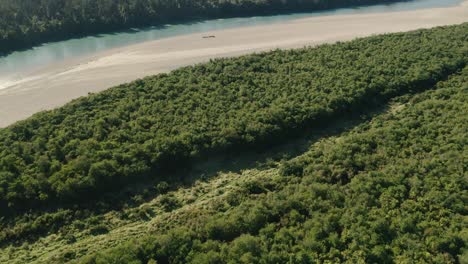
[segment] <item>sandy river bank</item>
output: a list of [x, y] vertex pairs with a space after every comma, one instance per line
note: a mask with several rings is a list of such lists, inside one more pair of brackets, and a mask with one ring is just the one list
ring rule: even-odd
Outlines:
[[[169, 71], [178, 67], [206, 61], [212, 58], [234, 56], [279, 48], [294, 48], [351, 39], [375, 34], [414, 30], [415, 29], [468, 22], [468, 0], [458, 6], [445, 8], [438, 8], [399, 12], [350, 15], [334, 15], [301, 19], [278, 24], [231, 29], [200, 34], [194, 34], [143, 43], [111, 50], [86, 57], [70, 60], [52, 65], [29, 74], [28, 78], [0, 84], [0, 127], [4, 127], [17, 121], [26, 118], [39, 111], [53, 108], [62, 105], [75, 98], [94, 92], [101, 91], [112, 86], [146, 76]], [[216, 38], [202, 38], [206, 35], [212, 35]]]

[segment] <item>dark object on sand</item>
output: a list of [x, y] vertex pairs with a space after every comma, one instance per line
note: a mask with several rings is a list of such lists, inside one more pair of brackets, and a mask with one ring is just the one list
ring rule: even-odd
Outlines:
[[203, 36], [203, 38], [215, 38], [215, 36], [213, 35], [209, 35], [211, 36]]

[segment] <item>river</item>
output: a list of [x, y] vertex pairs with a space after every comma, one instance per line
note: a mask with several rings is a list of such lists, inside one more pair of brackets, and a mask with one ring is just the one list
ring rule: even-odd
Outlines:
[[263, 25], [288, 21], [296, 19], [318, 16], [324, 16], [348, 14], [360, 14], [378, 12], [386, 12], [410, 10], [438, 7], [451, 6], [459, 4], [463, 0], [415, 0], [413, 1], [395, 3], [391, 4], [339, 9], [307, 13], [296, 13], [280, 15], [250, 17], [207, 20], [181, 24], [171, 24], [140, 29], [135, 29], [119, 32], [107, 34], [103, 34], [80, 38], [48, 43], [23, 51], [14, 52], [6, 56], [0, 57], [0, 88], [7, 87], [9, 82], [15, 79], [28, 77], [24, 75], [33, 70], [58, 62], [77, 57], [93, 54], [98, 52], [148, 41], [195, 33], [205, 32], [239, 27]]

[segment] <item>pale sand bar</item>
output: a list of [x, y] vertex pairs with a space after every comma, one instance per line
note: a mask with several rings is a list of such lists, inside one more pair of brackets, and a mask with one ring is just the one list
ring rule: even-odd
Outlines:
[[[32, 73], [26, 79], [18, 81], [0, 90], [0, 127], [4, 127], [40, 111], [60, 106], [75, 98], [86, 95], [90, 92], [98, 92], [113, 86], [150, 75], [169, 71], [179, 67], [207, 61], [211, 58], [234, 56], [279, 48], [295, 48], [332, 42], [383, 33], [406, 31], [437, 26], [463, 23], [468, 21], [468, 0], [459, 6], [444, 8], [425, 9], [413, 11], [351, 15], [335, 15], [309, 18], [263, 26], [247, 27], [189, 35], [148, 42], [107, 51], [90, 56], [55, 64]], [[202, 38], [206, 35], [214, 35], [216, 38]]]

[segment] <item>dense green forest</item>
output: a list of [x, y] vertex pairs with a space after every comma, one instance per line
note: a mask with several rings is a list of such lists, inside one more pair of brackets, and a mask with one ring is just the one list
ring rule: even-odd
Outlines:
[[98, 33], [119, 30], [140, 26], [159, 25], [170, 22], [180, 22], [203, 18], [208, 18], [268, 14], [280, 12], [300, 12], [360, 5], [395, 2], [400, 0], [243, 0], [235, 1], [213, 0], [179, 0], [175, 1], [147, 0], [0, 0], [0, 54], [48, 41]]
[[461, 25], [370, 37], [343, 43], [296, 50], [276, 51], [210, 62], [143, 79], [76, 100], [58, 109], [43, 112], [0, 131], [0, 263], [82, 263], [86, 264], [227, 263], [465, 263], [468, 258], [467, 186], [468, 125], [468, 22]]
[[428, 88], [465, 66], [468, 60], [467, 23], [457, 26], [444, 27], [407, 33], [384, 35], [314, 48], [256, 54], [239, 58], [214, 60], [209, 63], [185, 68], [115, 87], [104, 92], [76, 100], [58, 109], [41, 113], [0, 131], [0, 211], [3, 216], [40, 207], [68, 206], [97, 199], [108, 191], [117, 190], [128, 183], [135, 183], [149, 178], [158, 179], [164, 171], [185, 166], [194, 158], [218, 153], [276, 144], [306, 128], [311, 129], [347, 113], [365, 111], [385, 102], [395, 96]]
[[[206, 263], [445, 263], [463, 263], [468, 257], [468, 223], [466, 219], [468, 131], [468, 67], [426, 91], [394, 98], [389, 105], [378, 106], [369, 117], [355, 117], [356, 121], [346, 125], [338, 121], [339, 128], [329, 127], [329, 131], [295, 143], [296, 147], [305, 145], [306, 152], [276, 161], [272, 160], [235, 172], [221, 172], [211, 179], [198, 181], [192, 185], [169, 191], [158, 185], [146, 190], [152, 198], [143, 201], [139, 195], [132, 198], [138, 203], [123, 209], [81, 217], [86, 212], [78, 210], [64, 210], [36, 217], [27, 214], [10, 226], [2, 226], [0, 235], [38, 228], [48, 230], [36, 240], [28, 240], [24, 233], [0, 247], [0, 263], [83, 263], [87, 264]], [[265, 156], [272, 159], [279, 152], [292, 150], [288, 143], [283, 149], [270, 149]], [[225, 165], [221, 164], [212, 171], [226, 171]], [[63, 227], [55, 227], [64, 222]]]
[[219, 212], [190, 221], [170, 229], [140, 238], [84, 259], [78, 262], [87, 264], [108, 263], [249, 263], [461, 263], [468, 258], [466, 208], [467, 191], [468, 115], [468, 67], [462, 72], [437, 85], [436, 89], [411, 97], [400, 98], [400, 102], [387, 113], [359, 126], [340, 137], [325, 138], [313, 145], [308, 152], [294, 159], [282, 162], [279, 167], [280, 177], [270, 172], [271, 179], [248, 184], [242, 195], [231, 197]]

